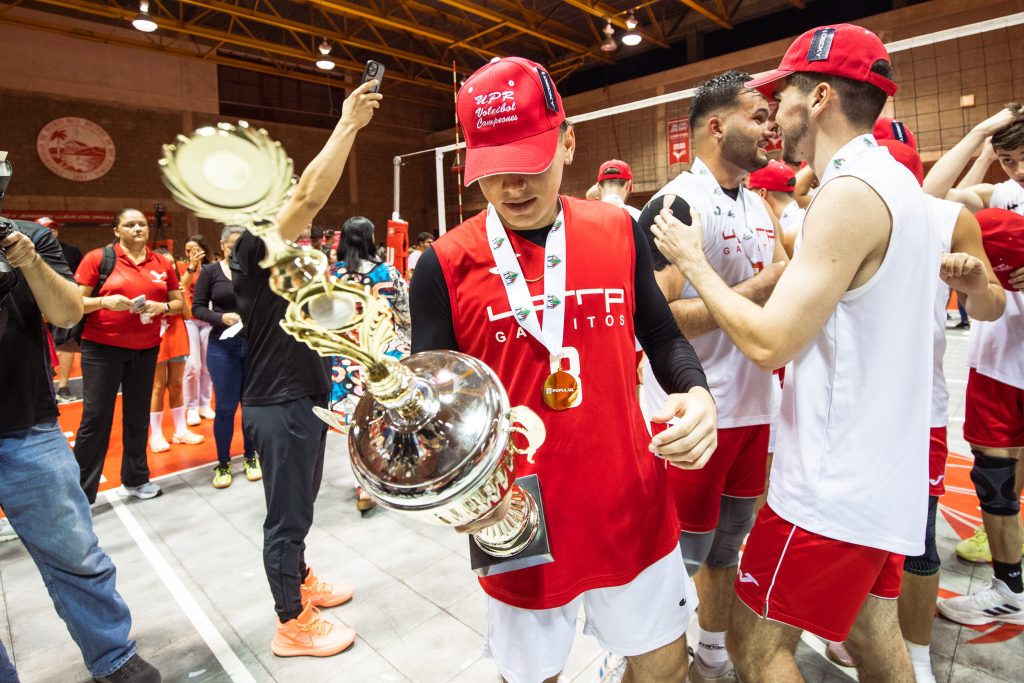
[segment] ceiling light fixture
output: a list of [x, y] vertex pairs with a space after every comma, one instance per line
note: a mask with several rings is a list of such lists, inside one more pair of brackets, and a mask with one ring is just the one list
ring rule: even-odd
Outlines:
[[332, 50], [332, 46], [324, 39], [318, 47], [321, 57], [316, 62], [316, 66], [320, 69], [328, 71], [335, 68], [335, 64], [329, 56]]
[[149, 4], [148, 0], [140, 0], [140, 13], [133, 19], [132, 24], [134, 28], [140, 31], [148, 33], [155, 32], [158, 28], [157, 24], [148, 13], [149, 8]]
[[623, 44], [627, 46], [636, 46], [642, 42], [642, 37], [637, 30], [639, 23], [631, 9], [625, 22], [627, 27], [629, 30], [623, 34], [620, 39]]
[[618, 45], [614, 39], [614, 28], [612, 25], [610, 20], [608, 20], [605, 27], [601, 30], [606, 35], [600, 46], [600, 49], [605, 52], [613, 52], [618, 49]]

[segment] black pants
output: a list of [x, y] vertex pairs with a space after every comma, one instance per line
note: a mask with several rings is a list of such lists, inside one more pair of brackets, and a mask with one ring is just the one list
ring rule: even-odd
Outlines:
[[284, 622], [297, 617], [302, 610], [300, 588], [307, 570], [304, 560], [305, 538], [312, 524], [315, 502], [322, 478], [327, 426], [311, 412], [314, 406], [327, 407], [328, 396], [317, 396], [266, 406], [244, 406], [242, 419], [244, 434], [251, 439], [261, 459], [267, 514], [264, 524], [264, 565], [279, 619]]
[[126, 486], [139, 486], [149, 481], [149, 471], [147, 459], [147, 441], [149, 425], [149, 410], [155, 370], [159, 347], [141, 350], [136, 350], [83, 341], [82, 346], [83, 400], [83, 416], [76, 438], [74, 453], [79, 465], [81, 485], [90, 503], [95, 501], [109, 444], [118, 389], [122, 392], [122, 435], [123, 451], [121, 473], [122, 484]]

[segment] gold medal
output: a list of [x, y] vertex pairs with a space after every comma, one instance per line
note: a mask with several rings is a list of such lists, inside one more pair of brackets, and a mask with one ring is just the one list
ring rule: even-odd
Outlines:
[[578, 379], [573, 375], [562, 370], [558, 370], [548, 376], [543, 384], [543, 401], [554, 410], [565, 410], [574, 406], [578, 398], [580, 389]]

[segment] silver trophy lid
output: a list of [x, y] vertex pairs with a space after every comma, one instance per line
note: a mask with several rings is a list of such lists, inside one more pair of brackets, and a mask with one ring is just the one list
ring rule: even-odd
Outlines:
[[419, 404], [414, 416], [387, 408], [369, 394], [364, 395], [357, 406], [349, 438], [349, 449], [357, 479], [364, 488], [388, 507], [401, 510], [423, 510], [449, 503], [474, 490], [493, 473], [507, 446], [510, 431], [508, 398], [498, 378], [485, 363], [464, 354], [446, 351], [417, 353], [400, 362], [414, 374]]

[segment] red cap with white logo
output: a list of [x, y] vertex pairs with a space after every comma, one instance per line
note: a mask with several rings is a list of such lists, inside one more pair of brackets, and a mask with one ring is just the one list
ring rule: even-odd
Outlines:
[[850, 24], [817, 27], [804, 33], [792, 43], [783, 58], [778, 69], [767, 72], [747, 82], [746, 87], [758, 90], [771, 100], [777, 81], [798, 72], [811, 72], [847, 78], [856, 81], [873, 84], [892, 97], [899, 87], [891, 80], [871, 71], [872, 65], [879, 60], [889, 61], [889, 56], [880, 39], [869, 30]]
[[565, 119], [562, 102], [551, 77], [541, 65], [523, 58], [508, 57], [493, 60], [470, 76], [457, 95], [457, 116], [465, 135], [467, 150], [466, 155], [465, 186], [469, 185], [483, 177], [503, 173], [534, 174], [544, 172], [551, 164], [557, 148], [560, 126]]
[[988, 208], [976, 213], [975, 216], [981, 226], [983, 246], [997, 278], [1004, 289], [1015, 291], [1009, 280], [1013, 272], [1024, 266], [1024, 216], [1005, 209]]
[[59, 223], [51, 218], [44, 216], [35, 220], [35, 223], [47, 228], [51, 229], [59, 227]]
[[597, 182], [613, 179], [626, 180], [633, 180], [633, 175], [629, 164], [621, 160], [613, 159], [603, 163], [599, 168]]
[[886, 117], [880, 117], [876, 122], [873, 130], [873, 134], [877, 141], [888, 140], [895, 140], [910, 146], [916, 150], [917, 148], [915, 136], [909, 128], [901, 121]]
[[765, 167], [749, 174], [748, 179], [748, 188], [753, 189], [765, 189], [769, 191], [792, 193], [796, 183], [794, 170], [786, 164], [777, 160], [771, 160]]

